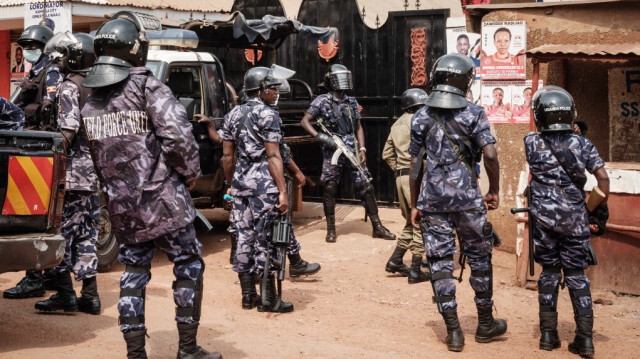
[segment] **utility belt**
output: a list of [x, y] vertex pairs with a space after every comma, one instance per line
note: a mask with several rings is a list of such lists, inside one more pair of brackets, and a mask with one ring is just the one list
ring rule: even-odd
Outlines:
[[395, 177], [397, 177], [406, 176], [410, 174], [410, 168], [404, 168], [400, 169], [396, 169], [395, 172]]
[[256, 158], [251, 158], [243, 156], [241, 157], [240, 158], [248, 163], [258, 163], [265, 162], [267, 159], [266, 153]]

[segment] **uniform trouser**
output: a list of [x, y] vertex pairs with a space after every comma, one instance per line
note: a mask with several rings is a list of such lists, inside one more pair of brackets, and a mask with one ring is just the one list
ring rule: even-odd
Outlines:
[[[194, 225], [190, 224], [180, 229], [147, 242], [131, 244], [127, 243], [120, 244], [118, 260], [125, 265], [138, 268], [148, 267], [149, 269], [157, 247], [165, 252], [170, 261], [174, 263], [173, 271], [177, 281], [183, 280], [194, 281], [201, 280], [204, 267], [200, 256], [202, 249], [202, 244], [197, 240]], [[144, 317], [144, 295], [140, 296], [120, 296], [117, 307], [121, 317]], [[120, 289], [133, 289], [140, 290], [144, 293], [146, 286], [151, 278], [151, 272], [142, 270], [130, 271], [125, 270], [120, 280]], [[193, 307], [199, 304], [195, 288], [178, 287], [173, 289], [173, 296], [176, 307], [181, 308]], [[120, 324], [120, 330], [126, 333], [131, 331], [142, 330], [146, 328], [143, 319], [141, 323], [133, 324]], [[190, 316], [175, 316], [176, 323], [187, 324], [197, 323], [197, 319]]]
[[[297, 239], [294, 233], [294, 228], [292, 225], [290, 233], [290, 243], [288, 247], [287, 248], [287, 253], [288, 255], [292, 255], [299, 254], [301, 250], [301, 245], [299, 241], [297, 241]], [[232, 235], [237, 235], [237, 232], [234, 225], [231, 222], [227, 229], [227, 232]]]
[[57, 273], [68, 271], [73, 271], [76, 280], [82, 280], [97, 276], [97, 271], [98, 259], [96, 253], [96, 244], [99, 231], [98, 227], [100, 210], [100, 202], [98, 193], [89, 191], [65, 191], [62, 218], [61, 233], [65, 240], [65, 251], [62, 262], [53, 269]]
[[[537, 225], [534, 229], [535, 261], [545, 268], [562, 268], [565, 275], [565, 282], [569, 290], [577, 294], [571, 296], [572, 304], [576, 309], [589, 311], [592, 307], [592, 301], [590, 293], [590, 281], [583, 273], [569, 275], [573, 271], [589, 267], [589, 236], [568, 236]], [[560, 271], [543, 271], [539, 279], [539, 288], [556, 288], [560, 282]], [[557, 304], [557, 295], [550, 293], [539, 293], [539, 302], [541, 306], [555, 308]]]
[[411, 222], [410, 194], [409, 183], [409, 175], [396, 177], [396, 185], [401, 212], [406, 221], [405, 226], [397, 240], [398, 247], [409, 250], [415, 255], [423, 256], [425, 252], [423, 239], [420, 230], [414, 227]]
[[[271, 239], [273, 222], [277, 214], [277, 210], [275, 206], [278, 200], [278, 193], [271, 193], [269, 194], [262, 194], [250, 197], [234, 196], [233, 205], [230, 221], [235, 228], [237, 241], [238, 241], [234, 260], [233, 269], [236, 273], [255, 273], [262, 274], [265, 265], [268, 249], [268, 243]], [[272, 246], [270, 254], [270, 258], [276, 259], [276, 249]], [[275, 273], [276, 270], [272, 263], [269, 269], [269, 273]]]
[[[479, 208], [465, 211], [453, 212], [423, 212], [423, 228], [427, 227], [423, 234], [426, 255], [429, 261], [434, 290], [434, 297], [447, 298], [448, 300], [440, 302], [442, 311], [454, 310], [458, 306], [455, 300], [456, 288], [455, 281], [452, 277], [454, 266], [453, 256], [456, 251], [455, 237], [452, 231], [455, 229], [459, 238], [462, 253], [467, 254], [467, 261], [472, 272], [469, 279], [471, 286], [475, 293], [475, 303], [480, 306], [490, 306], [494, 303], [491, 298], [492, 288], [492, 276], [486, 274], [491, 272], [491, 255], [493, 244], [491, 236], [483, 236], [482, 229], [487, 220], [485, 208]], [[483, 274], [475, 277], [473, 272]]]
[[[367, 192], [366, 180], [355, 167], [353, 167], [349, 161], [343, 156], [340, 157], [336, 165], [331, 165], [331, 158], [332, 152], [323, 151], [323, 161], [321, 178], [321, 182], [325, 184], [333, 180], [337, 184], [339, 184], [343, 169], [348, 170], [352, 180], [354, 183], [356, 191], [364, 203], [364, 199]], [[364, 170], [368, 177], [370, 175], [368, 169], [365, 165]], [[376, 213], [368, 213], [371, 214], [377, 214], [377, 207], [376, 209]]]

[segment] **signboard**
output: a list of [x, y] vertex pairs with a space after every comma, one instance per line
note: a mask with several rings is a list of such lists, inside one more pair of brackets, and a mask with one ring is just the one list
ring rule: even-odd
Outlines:
[[526, 25], [524, 21], [492, 21], [492, 22], [482, 22], [481, 39], [482, 52], [481, 59], [481, 70], [480, 75], [483, 80], [524, 79], [526, 75], [525, 66], [526, 60], [525, 56], [526, 46]]
[[480, 40], [481, 36], [480, 34], [467, 32], [465, 27], [458, 27], [454, 28], [449, 28], [446, 30], [447, 46], [447, 53], [454, 53], [461, 54], [465, 56], [469, 56], [476, 66], [476, 73], [480, 74], [480, 59], [479, 61], [481, 45]]
[[[609, 70], [608, 76], [609, 123], [610, 129], [609, 133], [610, 155], [610, 161], [617, 162], [640, 162], [640, 143], [638, 140], [640, 137], [640, 67], [633, 68], [613, 68]], [[578, 111], [578, 117], [581, 115]]]
[[[46, 4], [46, 13], [45, 24], [52, 29], [55, 33], [67, 31], [72, 31], [71, 10], [71, 4], [60, 1], [48, 1]], [[24, 4], [25, 8], [24, 27], [27, 28], [29, 26], [39, 24], [42, 20], [45, 7], [43, 2]]]

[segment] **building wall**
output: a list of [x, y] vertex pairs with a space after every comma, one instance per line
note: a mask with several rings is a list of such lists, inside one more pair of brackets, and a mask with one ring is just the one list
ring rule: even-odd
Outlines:
[[[640, 4], [631, 2], [592, 5], [493, 11], [482, 17], [481, 21], [504, 21], [525, 20], [527, 25], [527, 47], [533, 48], [546, 44], [602, 44], [635, 43], [640, 42]], [[586, 121], [589, 127], [588, 136], [597, 147], [604, 160], [609, 162], [609, 134], [608, 69], [616, 67], [640, 66], [640, 61], [618, 61], [570, 60], [565, 65], [565, 86], [575, 99], [579, 119]], [[489, 217], [503, 240], [503, 249], [515, 252], [516, 240], [516, 225], [515, 218], [509, 211], [511, 207], [515, 207], [519, 180], [521, 171], [527, 171], [522, 139], [529, 130], [529, 125], [497, 124], [492, 127], [498, 140], [496, 147], [500, 158], [501, 178], [501, 205], [498, 210], [490, 212]], [[561, 69], [558, 60], [540, 65], [540, 77], [545, 85], [562, 85]], [[480, 33], [480, 18], [470, 24], [475, 31]], [[527, 78], [531, 80], [533, 67], [529, 59], [527, 67]], [[637, 146], [636, 142], [628, 146]]]

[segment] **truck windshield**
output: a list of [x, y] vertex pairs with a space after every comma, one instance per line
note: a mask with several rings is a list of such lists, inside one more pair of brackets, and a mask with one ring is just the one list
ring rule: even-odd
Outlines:
[[147, 68], [149, 68], [155, 77], [158, 78], [159, 71], [161, 63], [162, 62], [156, 61], [148, 61], [146, 65]]

